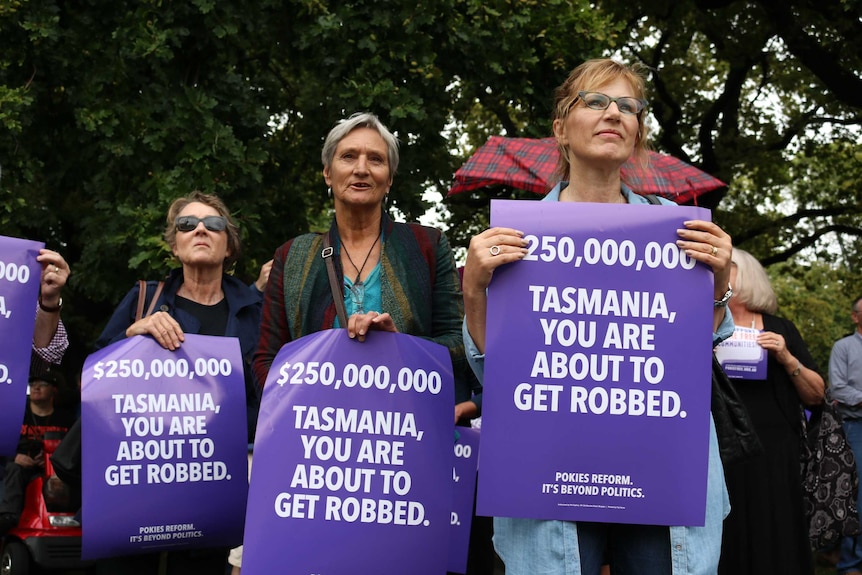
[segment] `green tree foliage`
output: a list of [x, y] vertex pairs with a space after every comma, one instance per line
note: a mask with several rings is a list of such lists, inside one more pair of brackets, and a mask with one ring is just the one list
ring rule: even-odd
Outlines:
[[847, 307], [861, 256], [859, 238], [862, 233], [862, 91], [862, 25], [859, 0], [769, 0], [747, 1], [710, 0], [625, 2], [609, 0], [602, 6], [627, 22], [627, 39], [621, 51], [627, 59], [638, 60], [652, 67], [652, 112], [659, 125], [655, 139], [656, 147], [700, 166], [729, 184], [728, 189], [702, 198], [700, 204], [715, 208], [714, 217], [732, 236], [736, 245], [748, 250], [768, 267], [778, 294], [782, 314], [796, 322], [824, 370], [833, 340], [847, 331]]
[[[326, 227], [331, 216], [319, 160], [323, 138], [335, 121], [359, 109], [377, 112], [402, 141], [402, 159], [389, 207], [413, 220], [429, 207], [421, 193], [428, 188], [446, 191], [458, 166], [492, 134], [537, 137], [549, 135], [551, 94], [572, 67], [589, 57], [614, 54], [653, 66], [652, 115], [656, 147], [696, 164], [731, 184], [727, 192], [702, 199], [741, 244], [767, 263], [828, 253], [835, 264], [858, 264], [859, 196], [859, 0], [727, 2], [720, 1], [452, 0], [387, 1], [265, 0], [194, 0], [187, 2], [86, 0], [73, 4], [50, 0], [8, 0], [0, 4], [0, 229], [1, 234], [42, 240], [65, 255], [73, 269], [64, 316], [86, 343], [91, 342], [121, 296], [137, 278], [161, 276], [173, 263], [160, 238], [169, 201], [195, 188], [220, 194], [238, 217], [244, 233], [245, 253], [235, 272], [249, 282], [279, 244], [299, 232]], [[451, 239], [460, 246], [486, 224], [489, 197], [520, 197], [517, 190], [497, 189], [447, 199]]]
[[778, 314], [792, 319], [804, 338], [807, 346], [825, 378], [828, 374], [828, 362], [833, 342], [856, 329], [850, 317], [851, 307], [856, 298], [862, 297], [862, 292], [859, 288], [862, 274], [857, 271], [849, 274], [841, 272], [828, 264], [819, 262], [803, 268], [790, 263], [777, 264], [768, 270], [780, 304]]

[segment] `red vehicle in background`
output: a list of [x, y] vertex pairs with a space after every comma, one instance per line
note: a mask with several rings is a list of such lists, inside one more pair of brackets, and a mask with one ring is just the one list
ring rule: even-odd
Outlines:
[[66, 494], [57, 498], [56, 493], [64, 493], [54, 487], [63, 485], [53, 474], [50, 458], [60, 439], [46, 436], [44, 440], [45, 474], [30, 481], [25, 491], [25, 506], [17, 526], [8, 531], [3, 538], [0, 553], [0, 575], [27, 575], [37, 571], [33, 567], [41, 569], [85, 569], [95, 563], [81, 561], [81, 546], [82, 530], [76, 515], [80, 503]]

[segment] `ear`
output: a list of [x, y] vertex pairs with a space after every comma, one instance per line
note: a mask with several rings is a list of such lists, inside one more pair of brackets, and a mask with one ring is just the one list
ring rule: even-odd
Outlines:
[[561, 145], [567, 145], [567, 139], [565, 131], [564, 121], [560, 119], [555, 119], [553, 122], [553, 131], [558, 143]]
[[323, 174], [324, 179], [328, 187], [331, 187], [330, 169], [328, 167], [324, 167], [322, 172]]

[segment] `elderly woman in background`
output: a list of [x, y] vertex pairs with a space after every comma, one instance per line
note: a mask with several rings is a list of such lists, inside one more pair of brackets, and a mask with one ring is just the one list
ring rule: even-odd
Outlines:
[[[504, 518], [494, 518], [495, 546], [506, 566], [506, 575], [563, 575], [574, 573], [597, 575], [607, 557], [612, 573], [667, 574], [714, 573], [718, 563], [723, 518], [727, 513], [727, 499], [714, 426], [710, 420], [707, 502], [704, 527], [678, 527]], [[609, 59], [591, 60], [574, 69], [556, 92], [553, 128], [560, 152], [558, 174], [562, 179], [542, 201], [648, 204], [648, 199], [636, 194], [620, 181], [620, 168], [632, 154], [643, 157], [647, 150], [646, 102], [644, 80], [639, 71]], [[465, 306], [465, 347], [474, 372], [482, 379], [486, 338], [487, 290], [496, 268], [522, 259], [527, 253], [523, 232], [509, 228], [491, 228], [471, 239], [463, 279]], [[732, 335], [732, 320], [724, 307], [729, 297], [731, 238], [711, 221], [685, 221], [677, 245], [691, 257], [714, 271], [714, 343]]]
[[777, 299], [765, 270], [753, 256], [743, 250], [733, 248], [731, 276], [734, 293], [729, 305], [736, 325], [761, 330], [756, 342], [768, 352], [766, 380], [734, 379], [735, 386], [747, 408], [764, 450], [760, 456], [726, 466], [725, 471], [732, 511], [726, 520], [719, 574], [736, 575], [771, 573], [810, 575], [814, 568], [808, 533], [809, 529], [803, 509], [802, 479], [800, 473], [801, 406], [821, 404], [825, 391], [825, 383], [797, 328], [791, 321], [773, 315], [778, 307]]
[[[170, 272], [159, 295], [155, 294], [158, 281], [147, 282], [146, 308], [156, 296], [153, 309], [158, 310], [148, 316], [136, 321], [139, 286], [133, 287], [119, 304], [94, 346], [99, 349], [128, 337], [139, 335], [151, 335], [164, 349], [175, 350], [180, 347], [187, 333], [238, 338], [243, 358], [248, 418], [247, 440], [252, 443], [256, 423], [258, 396], [251, 369], [251, 358], [257, 342], [261, 311], [262, 290], [266, 284], [270, 262], [264, 265], [256, 282], [249, 287], [226, 272], [237, 260], [241, 252], [239, 230], [223, 201], [217, 196], [196, 191], [173, 202], [169, 208], [164, 238], [182, 267]], [[226, 550], [174, 552], [169, 555], [169, 573], [203, 572], [224, 573], [228, 554]], [[126, 573], [158, 573], [158, 554], [102, 560], [97, 568]]]

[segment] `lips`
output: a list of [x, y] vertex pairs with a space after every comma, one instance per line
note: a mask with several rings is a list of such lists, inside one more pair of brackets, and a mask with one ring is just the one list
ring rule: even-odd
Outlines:
[[598, 132], [598, 135], [611, 135], [622, 138], [622, 134], [619, 132], [615, 130], [607, 129], [609, 130], [602, 130]]

